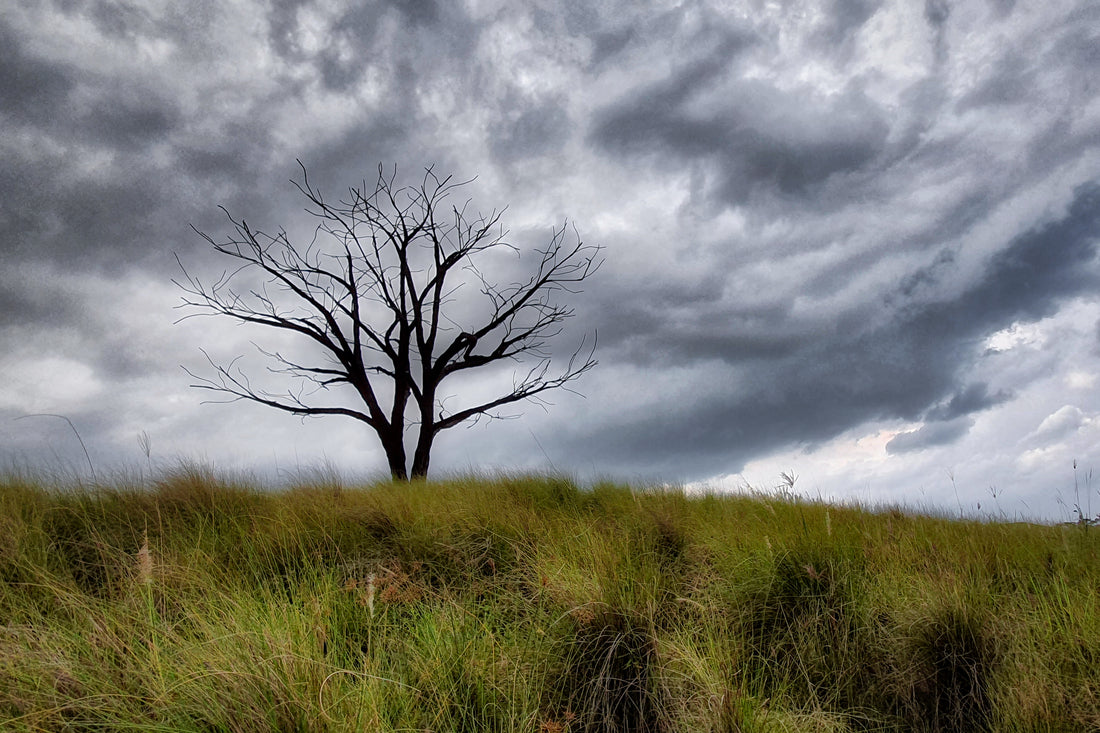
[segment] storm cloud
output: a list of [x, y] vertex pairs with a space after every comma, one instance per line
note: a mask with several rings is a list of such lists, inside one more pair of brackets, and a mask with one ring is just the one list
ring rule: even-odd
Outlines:
[[[144, 461], [135, 436], [149, 435], [156, 460], [196, 456], [226, 467], [282, 468], [328, 460], [352, 473], [382, 470], [381, 453], [359, 424], [291, 419], [248, 405], [203, 405], [179, 367], [201, 364], [201, 348], [230, 359], [266, 335], [210, 320], [178, 323], [177, 255], [191, 270], [216, 277], [226, 267], [190, 227], [216, 235], [226, 224], [218, 204], [259, 226], [308, 240], [310, 224], [290, 180], [302, 160], [316, 184], [332, 198], [390, 165], [411, 182], [427, 166], [465, 181], [474, 209], [503, 209], [510, 239], [523, 249], [540, 245], [564, 221], [605, 250], [606, 265], [575, 299], [578, 314], [552, 346], [565, 359], [587, 333], [598, 332], [600, 366], [546, 412], [532, 406], [518, 422], [493, 421], [446, 435], [436, 448], [441, 471], [499, 467], [728, 487], [762, 471], [796, 470], [809, 491], [843, 498], [851, 485], [876, 486], [872, 500], [905, 501], [918, 491], [937, 492], [949, 467], [959, 492], [983, 493], [991, 480], [1043, 517], [1059, 512], [1052, 492], [1074, 459], [1086, 466], [1100, 447], [1098, 346], [1100, 209], [1099, 7], [1085, 0], [1065, 0], [1034, 7], [1005, 0], [751, 3], [731, 10], [700, 1], [678, 3], [566, 2], [556, 4], [392, 2], [353, 7], [302, 0], [256, 3], [243, 1], [172, 8], [87, 1], [25, 3], [0, 12], [0, 242], [5, 256], [0, 278], [0, 460], [16, 465], [81, 465], [85, 459], [64, 423], [27, 414], [63, 414], [73, 420], [100, 467]], [[504, 372], [472, 380], [465, 389], [487, 390]]]

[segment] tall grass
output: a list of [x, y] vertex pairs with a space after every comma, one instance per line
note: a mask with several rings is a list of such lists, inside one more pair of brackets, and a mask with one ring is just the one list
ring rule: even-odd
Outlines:
[[336, 477], [278, 492], [183, 467], [147, 481], [66, 489], [19, 477], [0, 481], [0, 730], [327, 731], [912, 731], [1083, 731], [1100, 729], [1100, 532], [1086, 528], [966, 521], [804, 502], [791, 497], [701, 496], [604, 484], [583, 490], [559, 477], [469, 478], [427, 483], [344, 486]]

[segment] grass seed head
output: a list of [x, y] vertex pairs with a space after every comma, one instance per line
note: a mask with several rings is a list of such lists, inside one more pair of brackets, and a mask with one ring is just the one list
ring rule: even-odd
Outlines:
[[139, 582], [146, 584], [152, 583], [153, 577], [153, 559], [149, 547], [147, 531], [143, 533], [143, 543], [137, 554], [136, 562], [137, 568], [137, 574]]

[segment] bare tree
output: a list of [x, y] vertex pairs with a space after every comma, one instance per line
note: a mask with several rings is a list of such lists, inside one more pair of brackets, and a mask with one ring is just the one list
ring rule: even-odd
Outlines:
[[[539, 400], [543, 393], [566, 386], [595, 366], [595, 337], [583, 340], [561, 371], [552, 371], [547, 343], [575, 311], [556, 302], [561, 293], [571, 293], [600, 267], [599, 246], [584, 244], [568, 224], [554, 230], [525, 276], [504, 286], [490, 282], [481, 263], [494, 251], [518, 249], [506, 241], [500, 212], [468, 214], [469, 201], [456, 206], [448, 201], [466, 183], [438, 177], [429, 167], [417, 186], [395, 186], [396, 173], [380, 166], [374, 187], [350, 188], [348, 198], [330, 204], [310, 182], [304, 165], [300, 181], [291, 181], [307, 200], [306, 211], [318, 221], [311, 242], [293, 244], [284, 229], [270, 235], [225, 212], [235, 231], [221, 241], [195, 229], [216, 251], [238, 261], [213, 284], [203, 284], [180, 264], [184, 276], [175, 282], [185, 293], [182, 306], [198, 310], [187, 315], [218, 315], [295, 334], [313, 345], [317, 359], [287, 358], [277, 351], [256, 348], [273, 363], [267, 370], [290, 378], [293, 386], [278, 394], [254, 386], [235, 362], [217, 364], [207, 355], [214, 374], [206, 378], [188, 371], [196, 387], [225, 394], [225, 401], [249, 400], [300, 416], [343, 415], [365, 422], [378, 435], [394, 479], [407, 479], [406, 431], [415, 436], [411, 476], [426, 476], [433, 442], [441, 431], [480, 417], [501, 417], [497, 408], [524, 400]], [[513, 374], [511, 385], [498, 396], [450, 411], [444, 407], [443, 383], [453, 375], [507, 360], [525, 361], [529, 364]], [[362, 405], [352, 407], [320, 403], [338, 385], [349, 385]], [[469, 299], [471, 289], [478, 290], [476, 305]]]

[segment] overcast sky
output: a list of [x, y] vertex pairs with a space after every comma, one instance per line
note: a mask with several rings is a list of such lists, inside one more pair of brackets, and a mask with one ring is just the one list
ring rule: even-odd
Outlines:
[[[425, 165], [475, 181], [464, 190], [478, 209], [504, 208], [511, 241], [534, 247], [568, 219], [586, 241], [604, 246], [605, 265], [574, 300], [578, 314], [554, 348], [566, 358], [586, 331], [599, 330], [599, 366], [549, 407], [528, 406], [520, 418], [447, 431], [437, 444], [433, 470], [554, 470], [637, 482], [662, 481], [722, 488], [774, 486], [786, 470], [806, 496], [1066, 520], [1100, 454], [1100, 5], [1092, 0], [855, 0], [706, 2], [423, 0], [359, 3], [25, 0], [0, 6], [0, 457], [7, 466], [80, 470], [86, 460], [72, 429], [54, 413], [71, 419], [99, 472], [195, 458], [221, 469], [292, 472], [328, 462], [350, 475], [380, 473], [386, 462], [369, 428], [339, 417], [303, 420], [252, 404], [207, 405], [181, 368], [202, 369], [201, 348], [224, 360], [271, 341], [268, 334], [209, 318], [179, 323], [176, 254], [197, 274], [216, 277], [227, 265], [189, 228], [228, 233], [219, 204], [259, 227], [304, 231], [303, 202], [289, 182], [300, 158], [318, 187], [335, 197], [386, 163], [414, 181]], [[468, 385], [475, 392], [512, 384], [509, 371]], [[1100, 511], [1100, 476], [1088, 483], [1094, 514]]]

